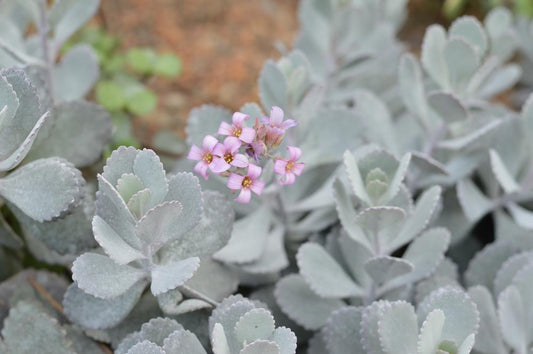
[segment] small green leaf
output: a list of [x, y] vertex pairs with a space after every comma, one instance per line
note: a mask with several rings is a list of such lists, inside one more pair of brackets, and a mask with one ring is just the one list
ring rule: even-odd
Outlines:
[[182, 69], [182, 63], [181, 59], [177, 56], [173, 54], [165, 54], [157, 56], [154, 66], [153, 70], [154, 74], [169, 78], [173, 78], [177, 76], [181, 73]]
[[127, 61], [129, 66], [134, 70], [141, 74], [150, 74], [153, 72], [156, 61], [156, 53], [152, 49], [146, 48], [133, 48], [128, 51], [127, 56]]
[[96, 98], [97, 102], [105, 108], [110, 111], [117, 111], [121, 110], [125, 107], [126, 103], [126, 98], [122, 88], [118, 84], [113, 81], [100, 81], [96, 87]]
[[138, 92], [129, 97], [127, 103], [127, 108], [132, 114], [139, 115], [144, 115], [149, 113], [153, 111], [157, 104], [157, 96], [151, 91], [147, 89]]

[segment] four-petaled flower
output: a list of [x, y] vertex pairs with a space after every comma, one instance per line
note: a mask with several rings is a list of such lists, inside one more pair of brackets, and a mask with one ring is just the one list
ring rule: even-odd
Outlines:
[[283, 177], [279, 180], [279, 184], [284, 185], [290, 185], [295, 182], [296, 176], [300, 176], [305, 166], [305, 164], [301, 162], [297, 162], [301, 155], [301, 149], [295, 147], [289, 146], [288, 148], [290, 157], [287, 159], [278, 159], [275, 161], [274, 170], [275, 172]]
[[244, 142], [249, 144], [254, 140], [256, 133], [254, 129], [247, 127], [243, 127], [243, 122], [249, 119], [249, 116], [243, 113], [239, 112], [234, 112], [232, 119], [233, 124], [231, 125], [225, 121], [221, 123], [218, 130], [218, 134], [224, 135], [233, 136]]
[[260, 196], [265, 186], [265, 182], [261, 181], [258, 179], [262, 171], [261, 167], [249, 163], [247, 174], [245, 176], [233, 173], [232, 172], [228, 180], [227, 185], [230, 189], [235, 190], [241, 190], [240, 194], [235, 201], [246, 204], [250, 202], [251, 198], [251, 191]]
[[283, 120], [284, 118], [284, 112], [280, 107], [274, 106], [271, 109], [270, 117], [263, 117], [262, 122], [272, 128], [277, 129], [280, 134], [284, 134], [286, 130], [297, 125], [296, 121], [292, 119]]
[[194, 171], [204, 177], [204, 179], [208, 179], [208, 175], [207, 170], [208, 168], [213, 172], [217, 174], [227, 170], [226, 165], [227, 165], [223, 159], [216, 159], [214, 153], [215, 148], [220, 144], [217, 139], [210, 135], [204, 137], [202, 144], [202, 149], [195, 145], [192, 146], [187, 158], [191, 160], [195, 160], [200, 161], [194, 166]]
[[241, 145], [240, 140], [232, 136], [230, 136], [225, 139], [223, 143], [216, 146], [213, 151], [215, 156], [214, 159], [219, 160], [217, 164], [221, 166], [225, 166], [223, 171], [227, 171], [232, 166], [239, 168], [243, 168], [247, 167], [249, 163], [247, 158], [242, 154], [237, 153]]

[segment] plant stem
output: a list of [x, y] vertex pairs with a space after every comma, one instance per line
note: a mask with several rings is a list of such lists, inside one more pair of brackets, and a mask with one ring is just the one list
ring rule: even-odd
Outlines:
[[48, 35], [50, 30], [47, 15], [47, 11], [46, 7], [47, 5], [46, 0], [41, 0], [39, 3], [39, 23], [38, 27], [39, 35], [41, 42], [41, 46], [44, 63], [45, 75], [49, 95], [52, 102], [56, 101], [55, 100], [55, 89], [53, 77], [53, 71], [54, 65], [50, 50], [49, 41]]
[[202, 293], [186, 285], [183, 285], [179, 287], [179, 289], [190, 296], [194, 297], [200, 300], [204, 301], [208, 303], [214, 307], [218, 306], [219, 304], [217, 301]]

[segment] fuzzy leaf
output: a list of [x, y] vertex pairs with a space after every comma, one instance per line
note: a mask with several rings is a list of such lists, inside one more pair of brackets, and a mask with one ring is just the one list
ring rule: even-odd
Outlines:
[[474, 47], [465, 40], [458, 38], [451, 38], [446, 44], [443, 52], [443, 56], [448, 68], [448, 73], [452, 87], [460, 92], [465, 89], [465, 87], [479, 65], [479, 55]]
[[179, 353], [202, 354], [207, 354], [207, 353], [198, 339], [193, 333], [187, 330], [183, 330], [179, 331], [176, 331], [169, 335], [164, 341], [163, 350], [164, 348], [165, 353]]
[[517, 273], [528, 264], [533, 263], [533, 253], [529, 252], [524, 252], [522, 253], [516, 254], [510, 257], [502, 264], [497, 273], [494, 279], [493, 293], [497, 296], [510, 285], [511, 285]]
[[443, 56], [443, 52], [446, 44], [446, 33], [443, 27], [439, 25], [432, 25], [427, 28], [423, 41], [421, 59], [424, 68], [434, 81], [444, 88], [448, 88], [449, 83], [448, 78], [448, 70]]
[[27, 354], [41, 353], [46, 354], [72, 354], [71, 343], [67, 340], [65, 331], [60, 326], [56, 319], [49, 316], [44, 312], [40, 311], [39, 307], [31, 303], [22, 301], [11, 309], [9, 317], [5, 320], [2, 332], [6, 345], [12, 353]]
[[406, 215], [403, 209], [396, 207], [374, 207], [363, 210], [357, 217], [356, 221], [364, 230], [367, 237], [372, 245], [374, 253], [379, 253], [383, 250], [389, 248], [393, 241], [397, 236], [398, 229], [399, 229], [404, 221]]
[[423, 302], [419, 305], [417, 312], [419, 321], [423, 321], [428, 316], [430, 312], [436, 309], [442, 310], [446, 319], [442, 332], [442, 339], [451, 340], [457, 343], [461, 343], [471, 334], [477, 332], [479, 321], [479, 313], [474, 302], [469, 297], [466, 293], [458, 289], [447, 287], [435, 291], [425, 298]]
[[364, 267], [367, 272], [377, 284], [384, 284], [395, 278], [412, 272], [414, 268], [413, 264], [401, 258], [397, 258], [388, 256], [378, 256], [369, 260], [365, 263]]
[[404, 275], [397, 277], [384, 286], [385, 289], [391, 289], [398, 286], [415, 282], [420, 280], [430, 275], [444, 259], [444, 254], [448, 248], [450, 241], [450, 234], [446, 229], [440, 228], [434, 228], [426, 231], [411, 243], [405, 252], [402, 259], [411, 263], [414, 267], [413, 271]]
[[296, 336], [289, 328], [283, 327], [279, 327], [274, 330], [273, 334], [270, 339], [275, 342], [278, 346], [280, 350], [280, 354], [295, 354], [297, 346], [297, 340]]
[[356, 222], [356, 211], [349, 195], [345, 189], [344, 184], [339, 180], [335, 180], [333, 187], [333, 191], [336, 203], [337, 214], [344, 229], [350, 238], [367, 248], [367, 249], [372, 250], [372, 246], [361, 228]]
[[151, 272], [152, 281], [151, 284], [151, 290], [154, 295], [159, 295], [169, 290], [175, 289], [177, 287], [182, 285], [194, 275], [194, 273], [200, 265], [200, 260], [196, 257], [192, 257], [184, 260], [169, 264], [154, 266]]
[[323, 330], [325, 341], [328, 349], [331, 354], [342, 354], [352, 352], [363, 352], [360, 335], [362, 312], [362, 308], [358, 307], [348, 306], [349, 307], [344, 307], [332, 313], [327, 322]]
[[362, 290], [349, 276], [322, 246], [314, 243], [306, 243], [300, 247], [296, 256], [301, 275], [312, 290], [322, 297], [329, 298], [344, 298], [358, 296], [362, 294]]
[[[115, 233], [119, 235], [121, 239], [133, 248], [139, 250], [141, 247], [141, 242], [135, 234], [135, 228], [136, 220], [115, 188], [105, 179], [103, 175], [98, 175], [98, 183], [99, 189], [97, 193], [96, 208], [96, 215], [103, 219]], [[103, 236], [95, 231], [95, 235], [97, 239]], [[104, 241], [109, 243], [109, 240]]]
[[510, 286], [502, 292], [498, 298], [498, 313], [500, 321], [500, 327], [502, 331], [503, 337], [510, 346], [518, 352], [526, 353], [529, 345], [529, 338], [530, 336], [526, 330], [528, 321], [527, 316], [528, 309], [526, 308], [520, 293], [518, 289], [514, 286]]
[[95, 238], [99, 244], [110, 258], [114, 260], [117, 264], [122, 265], [126, 264], [134, 260], [144, 258], [143, 254], [139, 251], [132, 247], [121, 238], [103, 219], [96, 215], [93, 219], [92, 226]]
[[364, 309], [361, 324], [361, 342], [366, 353], [373, 354], [387, 354], [384, 350], [380, 341], [380, 338], [378, 330], [380, 320], [385, 310], [392, 305], [388, 302], [380, 300], [381, 301], [375, 301]]
[[165, 351], [160, 347], [153, 343], [149, 341], [144, 341], [139, 343], [138, 343], [131, 348], [130, 349], [127, 353], [128, 354], [165, 354]]
[[510, 194], [519, 190], [520, 188], [518, 184], [505, 165], [500, 156], [495, 150], [492, 149], [489, 151], [490, 155], [490, 159], [492, 170], [501, 187], [503, 188], [505, 192]]
[[438, 186], [433, 186], [425, 191], [418, 199], [414, 210], [408, 217], [401, 229], [398, 235], [391, 243], [389, 247], [390, 250], [395, 250], [400, 247], [409, 242], [423, 230], [425, 229], [436, 211], [438, 203], [440, 200], [442, 189]]
[[516, 246], [514, 246], [508, 242], [499, 242], [488, 245], [480, 251], [472, 258], [464, 275], [465, 282], [467, 286], [482, 285], [490, 289], [493, 289], [493, 283], [496, 277], [498, 271], [507, 259], [519, 251]]
[[[93, 49], [88, 44], [81, 44], [75, 46], [71, 49], [62, 57], [61, 61], [54, 69], [53, 76], [55, 84], [55, 94], [60, 101], [69, 101], [81, 99], [87, 95], [95, 83], [99, 76], [99, 70], [98, 59]], [[83, 66], [83, 70], [79, 69]]]
[[100, 158], [105, 146], [109, 141], [111, 137], [112, 127], [110, 115], [100, 107], [93, 103], [82, 101], [73, 101], [61, 103], [54, 107], [51, 112], [50, 122], [39, 136], [29, 154], [28, 158], [35, 159], [52, 156], [58, 156], [66, 159], [76, 166], [81, 167], [89, 166]]
[[93, 253], [85, 253], [77, 258], [72, 265], [73, 279], [77, 284], [79, 288], [91, 295], [104, 299], [110, 299], [118, 297], [128, 291], [133, 285], [146, 276], [143, 270], [129, 266], [117, 264], [107, 256]]
[[214, 354], [231, 354], [231, 352], [225, 335], [223, 326], [219, 323], [216, 323], [211, 333], [211, 344]]
[[263, 107], [268, 111], [274, 106], [278, 106], [284, 110], [287, 108], [287, 95], [288, 91], [286, 78], [273, 61], [269, 60], [264, 65], [259, 77], [259, 94]]
[[221, 107], [209, 105], [204, 105], [198, 108], [191, 110], [187, 124], [186, 130], [187, 136], [187, 142], [189, 145], [196, 144], [197, 146], [201, 146], [203, 139], [207, 134], [211, 135], [217, 132], [221, 122], [225, 121], [230, 123], [232, 119], [232, 115], [230, 111]]
[[366, 127], [366, 134], [368, 139], [383, 146], [396, 155], [399, 151], [395, 131], [390, 113], [384, 103], [379, 98], [369, 91], [359, 90], [354, 93], [357, 112], [358, 112]]
[[420, 119], [423, 123], [427, 124], [429, 119], [428, 114], [429, 111], [426, 99], [422, 73], [417, 59], [411, 54], [404, 54], [400, 60], [399, 77], [399, 82], [401, 90], [401, 95], [406, 107]]
[[183, 234], [179, 231], [180, 224], [176, 221], [179, 221], [179, 217], [183, 210], [182, 204], [177, 201], [170, 201], [158, 205], [146, 213], [137, 223], [135, 227], [135, 232], [137, 236], [141, 241], [143, 254], [147, 257], [150, 257], [154, 254], [166, 243], [176, 238], [176, 234], [179, 235]]
[[258, 340], [254, 342], [245, 346], [238, 354], [280, 354], [280, 349], [276, 343], [274, 342], [263, 340]]
[[365, 202], [370, 205], [371, 204], [370, 199], [367, 193], [364, 181], [354, 156], [349, 151], [345, 151], [344, 156], [344, 163], [348, 177], [351, 183], [352, 188], [355, 195], [361, 200]]
[[284, 241], [285, 229], [279, 225], [273, 229], [269, 234], [265, 243], [263, 252], [259, 258], [252, 263], [242, 265], [239, 267], [247, 273], [258, 274], [264, 274], [278, 272], [286, 268], [289, 264], [286, 252], [284, 246]]
[[274, 331], [275, 327], [274, 319], [268, 310], [262, 308], [258, 308], [250, 311], [243, 315], [236, 324], [234, 330], [237, 341], [242, 344], [254, 342], [256, 340], [266, 340], [270, 338]]
[[61, 11], [51, 16], [55, 18], [55, 22], [53, 22], [54, 27], [55, 41], [56, 48], [58, 48], [71, 36], [80, 28], [94, 16], [99, 6], [99, 0], [70, 0], [65, 2], [65, 6], [61, 6]]
[[436, 353], [439, 346], [444, 325], [446, 317], [443, 311], [439, 309], [435, 309], [429, 313], [422, 324], [419, 336], [418, 337], [417, 350], [417, 354], [431, 354]]
[[479, 351], [489, 353], [503, 353], [506, 351], [499, 325], [498, 317], [492, 296], [488, 289], [482, 286], [476, 286], [468, 289], [468, 294], [475, 303], [480, 314], [480, 326], [476, 336], [475, 348]]
[[476, 185], [469, 179], [465, 179], [458, 182], [457, 187], [457, 195], [464, 213], [470, 221], [474, 222], [478, 220], [492, 208], [492, 202], [485, 196], [482, 193]]
[[[293, 320], [307, 329], [312, 330], [318, 329], [325, 324], [330, 314], [335, 310], [340, 308], [345, 305], [341, 300], [335, 299], [325, 299], [320, 297], [311, 290], [301, 275], [292, 274], [283, 278], [277, 283], [275, 291], [276, 300], [285, 314], [286, 314]], [[313, 311], [309, 311], [312, 307]]]
[[40, 222], [47, 221], [62, 215], [70, 209], [80, 198], [85, 183], [79, 171], [66, 161], [58, 158], [51, 158], [47, 159], [41, 159], [30, 163], [18, 169], [6, 177], [0, 180], [0, 195], [12, 203], [30, 217]]
[[29, 217], [16, 208], [12, 209], [23, 229], [24, 235], [32, 237], [40, 241], [50, 249], [60, 255], [78, 255], [83, 252], [93, 249], [97, 246], [91, 228], [90, 218], [94, 202], [92, 197], [85, 191], [85, 196], [81, 203], [75, 207], [65, 216], [61, 218], [46, 222], [39, 222]]
[[231, 263], [245, 263], [254, 261], [258, 259], [263, 251], [271, 224], [271, 216], [270, 211], [264, 207], [257, 210], [245, 217], [235, 222], [231, 238], [226, 246], [214, 254], [214, 258], [220, 261]]
[[137, 283], [126, 292], [120, 296], [115, 298], [106, 300], [94, 297], [86, 293], [78, 287], [75, 283], [70, 285], [64, 297], [63, 303], [65, 314], [72, 322], [90, 329], [103, 329], [113, 327], [117, 325], [126, 318], [139, 299], [146, 286], [146, 282], [140, 282]]
[[463, 122], [467, 120], [469, 116], [468, 112], [466, 108], [460, 100], [452, 93], [438, 91], [431, 93], [428, 97], [428, 102], [431, 107], [441, 118], [444, 122], [448, 123], [459, 122]]
[[378, 331], [382, 347], [387, 353], [402, 354], [411, 354], [416, 353], [418, 328], [417, 318], [413, 306], [406, 302], [396, 302], [391, 304], [391, 307], [385, 309], [378, 325]]
[[483, 57], [487, 49], [488, 45], [488, 39], [483, 28], [481, 24], [475, 17], [469, 16], [464, 16], [454, 21], [449, 30], [449, 34], [450, 38], [457, 37], [464, 39], [471, 45], [475, 48], [477, 52], [479, 57]]

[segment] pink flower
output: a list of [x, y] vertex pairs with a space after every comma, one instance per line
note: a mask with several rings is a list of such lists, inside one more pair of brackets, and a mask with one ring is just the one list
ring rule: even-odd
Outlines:
[[254, 129], [247, 127], [243, 127], [243, 122], [249, 119], [249, 116], [245, 114], [236, 111], [233, 115], [232, 120], [233, 124], [231, 125], [226, 122], [221, 123], [218, 130], [218, 134], [224, 135], [233, 136], [237, 138], [246, 143], [251, 143], [254, 139], [256, 134]]
[[217, 174], [227, 170], [226, 165], [228, 164], [222, 159], [215, 159], [214, 152], [215, 149], [219, 143], [217, 139], [210, 135], [206, 135], [203, 140], [201, 149], [195, 145], [192, 146], [188, 155], [187, 158], [191, 160], [200, 160], [194, 167], [194, 171], [204, 177], [204, 179], [208, 179], [207, 169], [209, 168], [211, 171]]
[[297, 161], [301, 156], [301, 149], [294, 147], [290, 146], [286, 148], [289, 150], [290, 157], [288, 160], [282, 159], [278, 159], [275, 161], [274, 170], [275, 172], [283, 177], [279, 180], [279, 184], [284, 185], [290, 185], [295, 182], [296, 176], [300, 176], [306, 164]]
[[297, 125], [297, 121], [290, 119], [284, 120], [284, 112], [280, 107], [274, 106], [271, 109], [270, 117], [268, 118], [266, 117], [262, 118], [262, 122], [270, 127], [278, 130], [281, 135], [289, 128], [293, 127]]
[[248, 166], [249, 163], [247, 158], [242, 154], [237, 153], [241, 145], [240, 140], [232, 136], [228, 136], [222, 144], [218, 144], [214, 149], [214, 155], [217, 155], [213, 158], [223, 160], [218, 163], [221, 166], [226, 165], [224, 171], [228, 170], [232, 166], [240, 168], [244, 168]]
[[262, 155], [264, 150], [264, 146], [262, 142], [251, 142], [253, 143], [247, 145], [245, 150], [247, 154], [251, 157], [256, 161], [259, 161], [260, 156]]
[[260, 167], [249, 163], [247, 175], [243, 176], [238, 174], [232, 173], [229, 178], [227, 184], [228, 187], [233, 190], [241, 190], [240, 194], [236, 199], [236, 201], [241, 203], [248, 204], [251, 199], [251, 193], [252, 191], [260, 196], [265, 186], [265, 182], [257, 180], [262, 172], [262, 167]]

